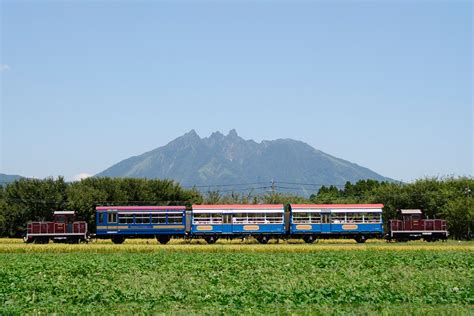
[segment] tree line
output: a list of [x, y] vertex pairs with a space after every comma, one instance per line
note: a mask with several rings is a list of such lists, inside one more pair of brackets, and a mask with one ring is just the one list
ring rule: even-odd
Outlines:
[[246, 194], [234, 192], [224, 194], [218, 191], [211, 191], [203, 194], [195, 188], [185, 189], [171, 180], [118, 178], [90, 178], [70, 183], [66, 182], [63, 177], [42, 179], [21, 179], [6, 185], [0, 188], [0, 236], [21, 237], [25, 232], [27, 221], [52, 220], [53, 211], [74, 210], [82, 220], [87, 221], [91, 230], [95, 230], [95, 207], [99, 205], [185, 205], [189, 207], [193, 204], [275, 204], [308, 203], [324, 204], [339, 203], [384, 203], [383, 216], [385, 224], [390, 219], [396, 218], [398, 209], [422, 209], [428, 218], [442, 218], [447, 220], [449, 230], [452, 237], [458, 239], [468, 238], [474, 227], [474, 202], [473, 197], [474, 179], [466, 177], [421, 179], [408, 184], [362, 180], [354, 184], [347, 182], [343, 187], [323, 186], [308, 198], [293, 194], [274, 192], [255, 194], [251, 192]]

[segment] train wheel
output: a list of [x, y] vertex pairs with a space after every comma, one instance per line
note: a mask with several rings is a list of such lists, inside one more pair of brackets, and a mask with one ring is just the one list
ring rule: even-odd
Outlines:
[[27, 243], [33, 243], [35, 241], [34, 237], [32, 237], [24, 236], [23, 239], [24, 242]]
[[126, 239], [122, 236], [116, 236], [112, 237], [112, 242], [115, 244], [122, 244], [125, 240]]
[[216, 241], [219, 239], [217, 237], [213, 236], [207, 236], [209, 237], [204, 237], [205, 241], [209, 244], [213, 244], [217, 242]]
[[263, 236], [259, 236], [256, 238], [259, 243], [262, 244], [267, 244], [269, 240], [269, 237], [264, 235]]
[[35, 240], [35, 244], [48, 244], [49, 242], [49, 238], [47, 237], [37, 237]]
[[156, 237], [158, 242], [161, 244], [163, 244], [163, 245], [168, 243], [170, 241], [170, 237], [168, 236], [158, 236]]
[[77, 238], [70, 238], [68, 241], [68, 243], [73, 244], [77, 244], [79, 243], [79, 239]]
[[358, 235], [355, 239], [357, 243], [365, 243], [366, 241], [366, 237], [363, 235], [359, 236]]
[[407, 239], [396, 239], [396, 242], [403, 242], [404, 243], [410, 241]]
[[317, 239], [312, 235], [308, 235], [310, 236], [304, 236], [303, 238], [304, 242], [310, 244], [315, 243], [313, 242]]

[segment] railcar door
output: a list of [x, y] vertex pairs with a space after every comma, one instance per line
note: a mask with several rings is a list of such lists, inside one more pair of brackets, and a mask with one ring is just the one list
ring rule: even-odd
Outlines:
[[117, 212], [115, 211], [111, 212], [110, 211], [107, 215], [107, 228], [110, 230], [116, 230], [117, 228]]
[[330, 233], [331, 231], [331, 217], [329, 212], [322, 212], [321, 215], [321, 232], [324, 233]]
[[231, 213], [223, 213], [222, 217], [223, 215], [222, 221], [223, 219], [222, 233], [226, 235], [231, 234], [232, 234], [233, 229], [232, 222], [233, 214]]
[[434, 223], [434, 221], [432, 220], [422, 220], [421, 223], [422, 221], [423, 230], [427, 231], [431, 231], [435, 230]]
[[64, 215], [56, 215], [54, 219], [54, 233], [58, 234], [62, 234], [66, 232], [66, 216]]
[[73, 215], [69, 215], [67, 216], [66, 217], [66, 233], [73, 233], [73, 227], [74, 217]]
[[322, 230], [322, 222], [323, 224], [322, 218], [322, 214], [318, 212], [312, 212], [314, 213], [310, 213], [310, 221], [312, 228], [313, 232], [321, 232]]

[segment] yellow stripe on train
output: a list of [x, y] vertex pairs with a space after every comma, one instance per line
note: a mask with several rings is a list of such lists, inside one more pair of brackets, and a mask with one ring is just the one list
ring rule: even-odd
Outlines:
[[154, 229], [183, 229], [184, 227], [184, 225], [164, 225], [160, 226], [153, 226]]
[[212, 231], [213, 229], [213, 227], [211, 226], [205, 225], [207, 226], [200, 225], [198, 227], [197, 225], [197, 230], [200, 231]]
[[310, 230], [312, 229], [312, 225], [296, 225], [296, 230]]
[[358, 229], [358, 225], [342, 225], [342, 229], [345, 230], [354, 230]]
[[257, 225], [244, 225], [243, 228], [245, 231], [257, 231], [259, 230], [259, 226]]
[[109, 229], [107, 230], [114, 229], [128, 229], [128, 226], [97, 226], [97, 229]]

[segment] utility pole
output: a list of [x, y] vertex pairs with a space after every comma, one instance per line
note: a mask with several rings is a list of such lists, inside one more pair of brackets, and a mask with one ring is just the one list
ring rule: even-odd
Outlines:
[[275, 192], [275, 182], [272, 178], [271, 185], [271, 191], [273, 195]]

